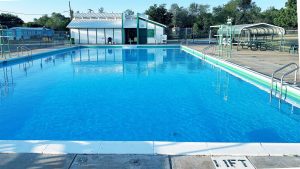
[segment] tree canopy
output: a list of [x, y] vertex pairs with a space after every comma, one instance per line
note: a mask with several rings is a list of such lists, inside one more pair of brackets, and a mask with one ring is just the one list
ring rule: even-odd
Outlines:
[[186, 28], [193, 28], [193, 32], [195, 35], [208, 33], [210, 26], [215, 25], [221, 24], [225, 24], [228, 18], [231, 18], [233, 24], [245, 24], [258, 23], [262, 22], [271, 24], [283, 27], [289, 29], [296, 29], [298, 25], [297, 24], [297, 6], [296, 4], [297, 0], [287, 0], [285, 7], [281, 9], [277, 9], [271, 6], [267, 9], [263, 11], [253, 0], [229, 0], [226, 4], [217, 6], [212, 8], [206, 4], [191, 3], [190, 5], [186, 7], [180, 6], [175, 3], [170, 5], [170, 9], [166, 9], [166, 4], [158, 5], [157, 4], [150, 6], [148, 10], [146, 10], [145, 14], [149, 15], [150, 19], [167, 25], [171, 28], [175, 27]]
[[10, 14], [1, 13], [0, 16], [0, 24], [3, 25], [7, 26], [8, 28], [22, 26], [24, 23], [24, 21], [17, 16]]
[[286, 3], [285, 8], [283, 8], [277, 13], [277, 17], [274, 18], [274, 23], [280, 26], [288, 28], [296, 28], [297, 26], [297, 0], [288, 0]]
[[172, 19], [172, 13], [169, 12], [166, 8], [166, 4], [163, 4], [159, 5], [155, 4], [151, 6], [150, 6], [148, 10], [145, 11], [145, 14], [149, 15], [149, 19], [151, 19], [158, 22], [163, 24], [168, 25], [171, 23]]
[[67, 29], [66, 27], [70, 21], [70, 18], [68, 18], [63, 15], [59, 13], [52, 13], [52, 15], [51, 16], [45, 15], [37, 19], [36, 17], [33, 22], [29, 22], [24, 25], [24, 26], [35, 27], [45, 27], [53, 29], [59, 31], [63, 31]]
[[124, 16], [129, 16], [134, 15], [134, 11], [130, 9], [125, 10], [123, 13], [126, 15]]

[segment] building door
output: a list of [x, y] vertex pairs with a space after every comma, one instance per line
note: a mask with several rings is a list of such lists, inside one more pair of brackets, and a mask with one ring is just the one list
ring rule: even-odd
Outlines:
[[147, 29], [139, 29], [139, 44], [147, 44]]
[[129, 29], [125, 29], [125, 44], [137, 44], [137, 29], [133, 28], [127, 28]]

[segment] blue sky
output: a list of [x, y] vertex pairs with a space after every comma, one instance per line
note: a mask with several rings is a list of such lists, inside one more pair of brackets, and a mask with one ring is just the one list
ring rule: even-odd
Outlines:
[[[128, 0], [124, 1], [120, 0], [71, 0], [72, 8], [76, 11], [86, 12], [88, 8], [96, 10], [103, 6], [106, 12], [122, 12], [127, 9], [131, 9], [137, 12], [143, 12], [151, 5], [164, 3], [168, 5], [168, 7], [173, 3], [177, 3], [181, 6], [188, 6], [190, 3], [195, 2], [203, 4], [207, 4], [212, 7], [224, 4], [229, 1], [227, 0], [173, 0]], [[53, 12], [59, 12], [68, 15], [67, 11], [68, 9], [68, 0], [0, 0], [0, 12], [5, 11], [9, 11], [28, 14], [49, 14]], [[284, 5], [287, 0], [272, 0], [274, 1], [266, 0], [254, 0], [262, 9], [266, 9], [271, 6], [278, 8], [284, 7]], [[40, 15], [25, 15], [17, 14], [25, 21], [30, 21], [34, 18], [40, 17]]]

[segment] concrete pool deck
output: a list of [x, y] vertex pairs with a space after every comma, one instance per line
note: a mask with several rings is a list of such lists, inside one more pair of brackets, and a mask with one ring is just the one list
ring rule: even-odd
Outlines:
[[[155, 155], [157, 156], [149, 155], [84, 155], [78, 154], [56, 155], [34, 154], [0, 154], [0, 168], [9, 169], [37, 169], [35, 168], [44, 169], [85, 169], [87, 168], [92, 169], [96, 168], [107, 169], [211, 169], [234, 168], [232, 167], [226, 167], [218, 161], [219, 168], [215, 166], [214, 158], [226, 159], [226, 157], [196, 156], [173, 156]], [[249, 156], [245, 157], [238, 157], [245, 160], [246, 167], [242, 168], [267, 169], [275, 169], [284, 168], [295, 169], [300, 167], [300, 157], [254, 157]], [[240, 169], [241, 164], [237, 163], [234, 158], [233, 166]]]
[[[287, 52], [269, 51], [253, 51], [249, 49], [242, 49], [240, 48], [237, 52], [236, 47], [233, 48], [233, 53], [231, 58], [224, 58], [224, 60], [228, 61], [241, 66], [245, 67], [249, 69], [266, 75], [270, 77], [275, 70], [289, 63], [293, 62], [298, 64], [299, 62], [299, 55], [297, 54], [291, 54]], [[202, 51], [210, 45], [185, 45], [188, 47], [196, 50], [201, 52]], [[215, 56], [215, 51], [209, 50], [208, 50], [206, 54], [211, 56]], [[300, 72], [298, 72], [298, 77], [297, 81], [299, 84], [300, 80]], [[292, 75], [288, 77], [288, 81], [292, 81], [293, 77]]]
[[[75, 46], [65, 45], [61, 45], [63, 46], [57, 46], [45, 48], [35, 49], [32, 50], [32, 55], [39, 54], [47, 52], [49, 52], [61, 49], [73, 47]], [[28, 56], [27, 50], [26, 52], [25, 50], [22, 57], [22, 55], [18, 56], [18, 52], [11, 52], [9, 57], [8, 55], [6, 59], [0, 56], [0, 61], [4, 61], [7, 60], [20, 58]]]

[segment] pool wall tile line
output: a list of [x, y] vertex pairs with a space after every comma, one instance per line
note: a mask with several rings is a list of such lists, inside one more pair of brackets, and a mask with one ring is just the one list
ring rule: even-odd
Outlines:
[[[216, 58], [208, 55], [206, 55], [196, 50], [190, 48], [186, 46], [181, 46], [181, 49], [186, 52], [203, 60], [221, 67], [222, 68], [231, 72], [236, 76], [238, 76], [249, 81], [250, 81], [257, 86], [260, 86], [261, 90], [263, 88], [264, 90], [269, 92], [269, 91], [271, 84], [271, 78], [267, 76], [262, 74], [246, 68], [227, 61], [220, 58]], [[285, 86], [284, 89], [283, 93], [285, 94], [285, 88], [287, 88], [287, 101], [291, 102], [296, 104], [300, 102], [300, 90], [297, 88], [289, 86]], [[277, 92], [278, 93], [279, 91], [279, 87]]]
[[49, 154], [133, 154], [156, 155], [192, 155], [215, 156], [288, 156], [300, 156], [300, 143], [216, 143], [194, 142], [171, 142], [149, 141], [42, 141], [32, 141], [0, 140], [0, 153], [26, 153]]

